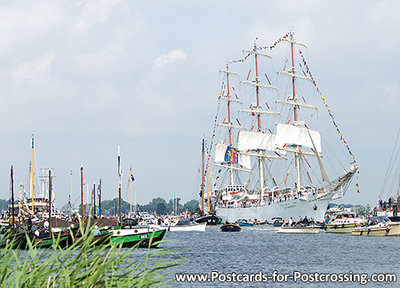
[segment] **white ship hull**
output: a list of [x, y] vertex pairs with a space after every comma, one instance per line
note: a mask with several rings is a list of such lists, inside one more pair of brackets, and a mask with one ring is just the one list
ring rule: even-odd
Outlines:
[[217, 207], [216, 210], [217, 215], [225, 221], [234, 222], [239, 219], [251, 219], [266, 220], [271, 223], [273, 217], [281, 217], [287, 221], [292, 217], [295, 222], [306, 216], [309, 220], [311, 217], [314, 221], [323, 222], [328, 205], [334, 194], [330, 194], [325, 197], [317, 199], [317, 195], [311, 195], [305, 199], [297, 199], [268, 204], [267, 203], [260, 206], [243, 208], [238, 208], [234, 207], [230, 208]]

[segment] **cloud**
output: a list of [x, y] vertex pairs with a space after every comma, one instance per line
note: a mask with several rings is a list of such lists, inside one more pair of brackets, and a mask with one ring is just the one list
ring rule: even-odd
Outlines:
[[164, 66], [177, 61], [181, 60], [185, 60], [187, 56], [186, 55], [182, 50], [172, 50], [165, 54], [160, 56], [154, 60], [156, 70]]
[[55, 58], [55, 54], [49, 54], [41, 57], [35, 61], [29, 63], [25, 63], [20, 65], [11, 72], [11, 78], [15, 83], [19, 83], [26, 80], [30, 81], [33, 85], [45, 84], [49, 79], [50, 74], [51, 66]]

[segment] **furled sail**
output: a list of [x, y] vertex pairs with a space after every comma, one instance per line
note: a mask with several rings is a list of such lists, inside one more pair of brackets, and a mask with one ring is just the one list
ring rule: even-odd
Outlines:
[[239, 152], [234, 148], [221, 143], [216, 144], [215, 163], [220, 163], [225, 162], [232, 163], [236, 163], [245, 167], [249, 169], [251, 169], [251, 167], [250, 156], [242, 154]]
[[285, 124], [277, 124], [277, 128], [276, 143], [279, 143], [279, 145], [290, 144], [304, 146], [309, 148], [313, 148], [313, 144], [310, 138], [311, 136], [319, 154], [322, 151], [321, 146], [321, 134], [317, 131], [308, 129], [296, 126]]

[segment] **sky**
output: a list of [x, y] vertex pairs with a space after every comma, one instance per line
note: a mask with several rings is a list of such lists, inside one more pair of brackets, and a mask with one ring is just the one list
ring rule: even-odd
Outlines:
[[52, 1], [1, 1], [0, 6], [0, 128], [1, 135], [0, 164], [0, 198], [8, 199], [10, 189], [10, 166], [14, 165], [15, 183], [27, 186], [29, 163], [31, 157], [30, 138], [34, 132], [37, 172], [41, 168], [53, 168], [56, 206], [61, 208], [67, 201], [70, 189], [70, 171], [72, 171], [74, 206], [78, 204], [80, 166], [84, 167], [85, 178], [90, 188], [102, 178], [103, 199], [111, 199], [118, 196], [117, 148], [120, 144], [123, 175], [122, 186], [124, 199], [129, 201], [128, 184], [129, 169], [132, 165], [135, 179], [133, 189], [138, 202], [144, 204], [156, 197], [171, 198], [174, 193], [185, 202], [198, 196], [201, 138], [211, 136], [221, 78], [218, 72], [226, 61], [242, 57], [242, 49], [251, 48], [257, 36], [260, 45], [269, 45], [289, 31], [295, 31], [296, 39], [308, 45], [308, 60], [314, 75], [359, 164], [360, 195], [352, 188], [340, 202], [358, 204], [375, 203], [382, 186], [399, 126], [400, 87], [397, 72], [400, 62], [397, 54], [400, 42], [398, 18], [400, 3], [395, 1], [250, 1], [146, 1], [103, 0], [97, 1]]

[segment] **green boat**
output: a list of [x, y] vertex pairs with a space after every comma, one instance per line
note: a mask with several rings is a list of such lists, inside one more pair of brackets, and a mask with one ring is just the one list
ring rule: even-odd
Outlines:
[[112, 233], [111, 239], [111, 243], [117, 244], [122, 243], [122, 247], [132, 247], [136, 245], [142, 248], [155, 248], [163, 238], [166, 232], [166, 229], [160, 230], [156, 230], [146, 227], [137, 227], [139, 228], [127, 229], [114, 229], [108, 231]]
[[[53, 243], [58, 240], [58, 245], [62, 248], [63, 248], [67, 247], [69, 243], [72, 243], [72, 241], [70, 241], [70, 235], [66, 234], [67, 235], [59, 235], [61, 236], [54, 235], [54, 237], [50, 236], [51, 237], [39, 238], [35, 237], [32, 241], [34, 246], [38, 248], [47, 248], [52, 247]], [[58, 239], [59, 236], [59, 240]]]

